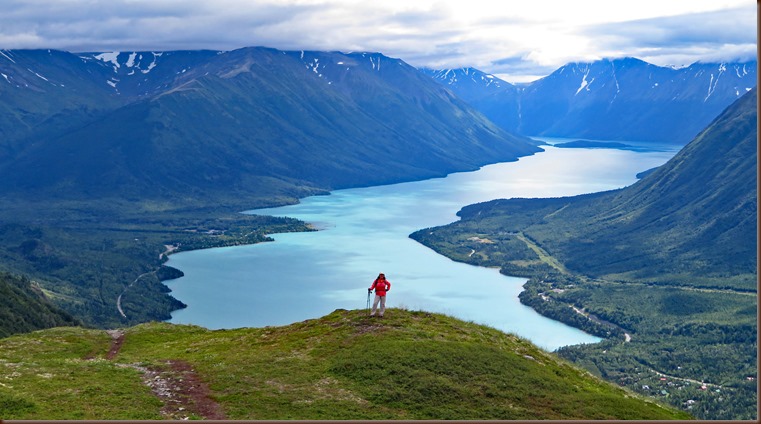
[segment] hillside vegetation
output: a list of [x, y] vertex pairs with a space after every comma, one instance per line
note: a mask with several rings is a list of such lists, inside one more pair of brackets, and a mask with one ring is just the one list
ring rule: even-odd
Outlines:
[[130, 215], [130, 211], [120, 211], [119, 215], [87, 219], [77, 218], [62, 214], [56, 222], [8, 223], [0, 224], [0, 269], [35, 280], [38, 288], [50, 302], [63, 309], [89, 327], [110, 328], [136, 324], [141, 322], [169, 319], [171, 311], [186, 306], [169, 294], [169, 289], [161, 281], [183, 276], [182, 272], [163, 265], [169, 252], [263, 242], [271, 240], [266, 234], [293, 231], [310, 231], [311, 227], [295, 219], [257, 216], [212, 211], [185, 213], [163, 213]]
[[0, 338], [6, 337], [12, 334], [59, 326], [67, 326], [78, 325], [79, 321], [47, 300], [39, 288], [32, 284], [28, 279], [0, 272]]
[[603, 377], [689, 410], [702, 419], [756, 419], [757, 413], [757, 97], [755, 89], [733, 104], [675, 157], [628, 188], [567, 198], [498, 200], [464, 207], [458, 214], [463, 219], [448, 226], [418, 231], [411, 236], [448, 257], [476, 265], [500, 267], [503, 274], [530, 277], [520, 300], [541, 313], [609, 339], [596, 345], [565, 347], [559, 353]]
[[264, 419], [688, 419], [690, 415], [667, 408], [600, 380], [518, 337], [439, 314], [390, 309], [383, 319], [369, 318], [364, 311], [337, 310], [327, 316], [286, 326], [212, 331], [198, 327], [158, 323], [144, 324], [114, 332], [76, 328], [58, 328], [0, 339], [0, 402], [3, 419], [182, 419], [187, 418]]

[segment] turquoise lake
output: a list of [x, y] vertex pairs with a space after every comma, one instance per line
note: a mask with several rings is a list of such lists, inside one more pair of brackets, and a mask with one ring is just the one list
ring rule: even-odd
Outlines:
[[[452, 174], [444, 178], [382, 186], [334, 191], [329, 195], [306, 198], [296, 205], [244, 212], [265, 215], [286, 216], [313, 223], [320, 232], [273, 234], [274, 242], [185, 252], [171, 255], [168, 264], [184, 271], [185, 277], [166, 282], [176, 298], [188, 304], [187, 308], [173, 312], [170, 322], [199, 325], [210, 329], [275, 326], [321, 317], [337, 309], [362, 309], [366, 307], [367, 289], [379, 272], [385, 273], [392, 286], [387, 298], [387, 306], [444, 313], [461, 319], [483, 324], [523, 337], [550, 351], [566, 345], [597, 342], [598, 338], [544, 317], [519, 302], [518, 297], [525, 279], [501, 275], [497, 270], [472, 266], [452, 261], [408, 238], [409, 234], [419, 229], [446, 224], [457, 220], [455, 213], [465, 205], [500, 198], [525, 197], [559, 197], [619, 188], [636, 183], [636, 174], [664, 163], [676, 153], [678, 146], [659, 146], [659, 150], [572, 149], [543, 146], [545, 151], [516, 161], [485, 166], [478, 171]], [[565, 140], [543, 139], [551, 143]]]

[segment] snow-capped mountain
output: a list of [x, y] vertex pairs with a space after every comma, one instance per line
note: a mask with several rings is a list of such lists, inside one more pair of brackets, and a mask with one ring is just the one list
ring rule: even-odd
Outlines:
[[466, 68], [448, 69], [437, 70], [429, 68], [421, 68], [420, 71], [430, 76], [442, 84], [456, 89], [458, 95], [465, 100], [470, 102], [493, 94], [505, 92], [516, 92], [517, 90], [515, 86], [491, 74], [488, 74], [471, 67]]
[[[757, 62], [737, 63], [696, 63], [684, 68], [660, 67], [632, 57], [583, 63], [569, 63], [546, 77], [520, 87], [502, 81], [503, 90], [488, 91], [483, 87], [473, 87], [477, 79], [470, 79], [463, 85], [462, 78], [452, 79], [433, 78], [438, 82], [446, 85], [496, 123], [507, 130], [526, 135], [613, 140], [640, 140], [683, 144], [690, 140], [726, 107], [756, 85]], [[447, 71], [438, 71], [435, 75], [446, 75]]]
[[104, 81], [114, 92], [126, 97], [143, 97], [152, 95], [167, 89], [182, 79], [184, 75], [203, 66], [207, 61], [223, 52], [204, 50], [196, 51], [142, 52], [110, 52], [77, 54], [81, 59], [91, 65], [98, 65], [108, 71]]
[[428, 68], [420, 68], [421, 72], [431, 77], [437, 82], [450, 88], [456, 95], [469, 103], [495, 123], [511, 132], [517, 132], [520, 125], [520, 106], [519, 102], [521, 89], [493, 75], [485, 73], [474, 68], [465, 68], [436, 70]]
[[474, 169], [487, 163], [510, 160], [539, 151], [535, 142], [503, 131], [462, 100], [403, 61], [374, 53], [306, 52], [253, 47], [226, 52], [199, 51], [181, 52], [120, 52], [81, 54], [51, 51], [3, 51], [0, 62], [0, 94], [3, 98], [0, 120], [8, 132], [0, 141], [0, 194], [68, 196], [108, 196], [195, 199], [225, 198], [227, 202], [256, 196], [264, 202], [285, 196], [295, 199], [303, 195], [341, 187], [389, 183], [444, 175], [453, 171]]

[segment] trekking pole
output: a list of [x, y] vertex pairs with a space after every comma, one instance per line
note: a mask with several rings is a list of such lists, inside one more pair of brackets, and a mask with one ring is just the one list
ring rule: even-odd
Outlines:
[[372, 291], [368, 290], [367, 295], [367, 307], [366, 305], [367, 311], [368, 316], [370, 313], [370, 302], [371, 292]]

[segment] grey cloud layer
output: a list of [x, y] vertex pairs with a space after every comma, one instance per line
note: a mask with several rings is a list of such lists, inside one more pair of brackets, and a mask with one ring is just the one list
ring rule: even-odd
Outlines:
[[[129, 0], [5, 0], [0, 15], [0, 48], [51, 48], [72, 51], [153, 50], [203, 49], [228, 50], [249, 46], [265, 46], [289, 50], [379, 51], [418, 66], [452, 67], [475, 66], [492, 73], [509, 72], [542, 75], [563, 63], [540, 64], [525, 60], [537, 47], [520, 46], [515, 31], [540, 23], [520, 18], [487, 18], [475, 23], [464, 23], [446, 6], [435, 4], [428, 10], [393, 12], [374, 2], [356, 2], [348, 6], [332, 6], [275, 1], [268, 2], [245, 0], [159, 0], [140, 2]], [[718, 53], [747, 54], [756, 46], [755, 5], [716, 12], [599, 25], [580, 29], [577, 34], [588, 37], [600, 56], [618, 55], [695, 61]], [[488, 28], [498, 37], [475, 34]], [[548, 37], [559, 37], [547, 26]]]
[[693, 55], [706, 60], [750, 59], [756, 55], [756, 35], [755, 6], [706, 13], [700, 13], [600, 25], [589, 28], [585, 33], [598, 40], [601, 48], [610, 51], [628, 51], [632, 56], [671, 57], [679, 55]]

